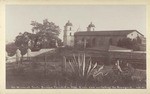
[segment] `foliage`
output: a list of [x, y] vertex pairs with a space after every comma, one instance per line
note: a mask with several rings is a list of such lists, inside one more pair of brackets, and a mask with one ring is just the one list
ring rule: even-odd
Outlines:
[[[32, 21], [31, 24], [33, 27], [32, 29], [33, 33], [26, 32], [22, 33], [20, 33], [17, 37], [16, 35], [15, 44], [21, 51], [22, 55], [24, 55], [26, 53], [27, 49], [27, 48], [31, 48], [31, 50], [35, 50], [33, 51], [40, 50], [42, 48], [47, 48], [61, 46], [62, 44], [61, 38], [60, 40], [58, 37], [58, 36], [60, 32], [59, 26], [56, 26], [53, 22], [49, 22], [47, 19], [43, 20], [43, 23], [39, 23], [35, 21]], [[38, 31], [35, 33], [33, 32]]]
[[74, 44], [76, 44], [75, 47], [75, 48], [79, 50], [83, 50], [84, 48], [84, 42], [80, 41], [76, 42], [78, 41], [75, 40], [76, 43]]
[[[136, 78], [141, 78], [141, 76], [146, 76], [145, 72], [146, 71], [139, 73], [143, 75], [140, 75], [134, 72], [135, 71], [130, 64], [120, 61], [113, 66], [113, 68], [112, 69], [112, 65], [106, 66], [102, 66], [96, 63], [90, 58], [86, 56], [88, 54], [77, 54], [69, 55], [68, 57], [64, 57], [64, 62], [62, 62], [62, 57], [60, 56], [64, 56], [63, 52], [68, 52], [68, 50], [73, 50], [73, 48], [67, 48], [58, 47], [58, 49], [53, 51], [49, 53], [43, 54], [35, 58], [35, 61], [33, 60], [30, 66], [27, 62], [23, 62], [24, 68], [23, 66], [19, 67], [18, 66], [18, 70], [15, 69], [14, 71], [10, 70], [12, 68], [7, 68], [9, 71], [6, 72], [12, 72], [15, 74], [11, 75], [9, 73], [5, 73], [7, 74], [7, 84], [11, 84], [6, 87], [10, 86], [14, 86], [20, 87], [29, 88], [30, 85], [32, 89], [32, 86], [40, 88], [145, 88], [146, 84], [146, 80], [140, 80]], [[52, 60], [54, 58], [58, 59], [58, 61]], [[41, 58], [41, 61], [36, 60]], [[63, 64], [66, 63], [64, 68]], [[134, 74], [134, 78], [133, 80], [133, 76]]]
[[119, 39], [118, 46], [131, 49], [133, 45], [132, 44], [132, 40], [129, 38], [122, 38], [124, 39], [120, 40]]
[[82, 55], [78, 55], [77, 57], [74, 55], [73, 54], [73, 58], [67, 62], [66, 59], [66, 57], [64, 57], [65, 61], [65, 64], [70, 66], [68, 67], [70, 68], [67, 68], [68, 71], [72, 70], [71, 71], [70, 73], [74, 80], [81, 81], [84, 83], [85, 83], [92, 78], [95, 79], [100, 75], [102, 75], [101, 69], [102, 70], [104, 66], [102, 66], [100, 67], [97, 63], [93, 64], [92, 63], [91, 58], [88, 60], [86, 60], [86, 58], [85, 53]]
[[124, 62], [121, 62], [117, 61], [114, 66], [113, 65], [112, 71], [111, 71], [104, 76], [104, 79], [103, 79], [106, 85], [119, 86], [132, 86], [129, 84], [132, 84], [132, 77], [134, 72], [134, 68], [129, 64]]
[[[121, 64], [121, 61], [119, 65], [121, 68], [122, 72], [119, 71], [116, 64], [112, 69], [112, 66], [105, 66], [100, 72], [104, 73], [103, 74], [101, 77], [100, 73], [98, 76], [93, 76], [92, 74], [100, 68], [98, 64], [91, 74], [91, 78], [90, 76], [87, 81], [84, 85], [82, 85], [85, 80], [83, 76], [80, 77], [82, 78], [76, 78], [80, 76], [78, 76], [74, 75], [79, 73], [76, 73], [72, 72], [71, 66], [70, 67], [69, 62], [65, 62], [68, 64], [68, 67], [66, 67], [66, 70], [68, 70], [64, 72], [68, 74], [66, 75], [62, 74], [63, 72], [61, 69], [60, 63], [63, 63], [61, 62], [55, 62], [51, 61], [53, 62], [47, 62], [46, 66], [48, 70], [45, 72], [47, 72], [45, 77], [44, 72], [44, 63], [42, 62], [35, 62], [30, 64], [34, 64], [30, 66], [31, 65], [25, 64], [28, 62], [23, 62], [23, 66], [17, 67], [17, 69], [12, 70], [12, 68], [10, 68], [10, 65], [13, 66], [13, 64], [8, 63], [6, 76], [7, 74], [6, 80], [7, 78], [6, 82], [7, 88], [13, 88], [10, 86], [13, 86], [15, 88], [35, 88], [33, 87], [40, 88], [57, 88], [61, 89], [72, 88], [96, 88], [103, 89], [119, 88], [123, 89], [128, 88], [146, 88], [146, 80], [142, 80], [143, 76], [146, 76], [146, 74], [145, 70], [141, 71], [140, 74], [142, 75], [139, 75], [139, 72], [130, 71], [129, 68], [129, 72], [125, 72], [124, 69], [126, 70], [125, 66], [127, 65], [125, 64]], [[93, 68], [95, 64], [92, 64], [91, 69]], [[131, 77], [133, 78], [133, 74], [134, 72], [134, 79], [130, 79], [132, 78]], [[98, 77], [100, 78], [99, 81], [97, 81]], [[84, 65], [88, 67], [90, 65]], [[84, 75], [87, 73], [86, 70]], [[81, 58], [83, 57], [80, 54]], [[130, 74], [132, 74], [132, 75], [130, 77]], [[71, 70], [70, 72], [67, 71]], [[73, 55], [72, 58], [74, 58]], [[87, 62], [86, 62], [86, 63], [90, 64]], [[83, 70], [82, 67], [81, 70]], [[81, 72], [81, 76], [82, 74], [82, 72]], [[70, 75], [69, 77], [67, 76]], [[92, 77], [92, 81], [91, 79]]]
[[20, 32], [18, 36], [16, 36], [15, 43], [17, 47], [24, 46], [28, 46], [28, 42], [32, 36], [31, 37], [31, 33], [25, 32], [23, 34], [21, 33]]
[[20, 33], [16, 38], [15, 41], [15, 45], [20, 49], [21, 53], [22, 56], [26, 54], [27, 52], [28, 46], [28, 42], [30, 39], [31, 38], [30, 33], [26, 32], [22, 33], [24, 34]]
[[53, 35], [59, 35], [60, 31], [59, 26], [56, 26], [53, 22], [49, 22], [48, 19], [44, 19], [46, 20], [43, 20], [43, 23], [39, 23], [35, 21], [32, 21], [31, 24], [33, 26], [32, 30], [34, 33], [35, 30], [39, 32], [48, 32], [52, 34]]
[[17, 48], [17, 47], [13, 41], [12, 43], [6, 44], [6, 51], [8, 54], [8, 56], [14, 56], [16, 52]]
[[60, 30], [59, 26], [55, 25], [53, 22], [49, 22], [46, 18], [44, 21], [43, 19], [43, 23], [39, 23], [35, 21], [32, 21], [31, 24], [33, 26], [32, 31], [36, 36], [34, 38], [35, 45], [37, 45], [37, 43], [41, 44], [42, 46], [42, 48], [52, 47], [56, 47], [56, 43], [58, 43], [58, 46], [62, 45], [62, 43], [60, 39], [58, 37], [59, 33], [60, 35]]
[[119, 40], [117, 45], [120, 47], [131, 49], [136, 50], [134, 51], [139, 51], [140, 50], [141, 38], [138, 36], [137, 38], [132, 40], [133, 39], [128, 38], [124, 38], [120, 40]]

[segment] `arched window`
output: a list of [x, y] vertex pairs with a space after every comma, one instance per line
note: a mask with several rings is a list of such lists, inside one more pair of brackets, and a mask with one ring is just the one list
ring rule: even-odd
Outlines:
[[70, 30], [71, 32], [71, 28], [70, 26]]
[[95, 46], [96, 44], [96, 39], [94, 37], [92, 40], [92, 46]]
[[82, 42], [84, 42], [84, 38], [82, 38]]
[[109, 39], [109, 44], [112, 45], [112, 38]]
[[87, 38], [86, 47], [91, 47], [91, 43], [90, 45], [91, 42], [90, 41], [92, 40], [88, 39]]

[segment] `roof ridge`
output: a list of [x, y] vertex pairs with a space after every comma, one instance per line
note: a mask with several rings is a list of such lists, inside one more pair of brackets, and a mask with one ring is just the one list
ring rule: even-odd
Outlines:
[[[98, 31], [91, 31], [94, 32], [98, 32], [111, 31], [113, 32], [116, 31], [114, 32], [119, 31], [138, 31], [136, 30], [100, 30]], [[78, 31], [81, 32], [88, 32], [86, 31]]]
[[112, 31], [108, 30], [110, 31], [93, 31], [89, 32], [87, 31], [83, 31], [75, 32], [75, 35], [126, 35], [130, 33], [135, 31], [140, 34], [143, 35], [141, 33], [136, 30], [110, 30]]

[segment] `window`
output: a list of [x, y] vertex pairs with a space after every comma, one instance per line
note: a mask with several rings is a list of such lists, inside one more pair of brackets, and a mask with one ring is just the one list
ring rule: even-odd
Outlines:
[[92, 40], [92, 46], [95, 46], [96, 44], [96, 39], [94, 37]]
[[71, 28], [70, 26], [70, 30], [71, 32]]
[[72, 35], [70, 32], [70, 37]]
[[82, 38], [82, 42], [84, 42], [84, 38]]
[[91, 40], [88, 38], [87, 40], [86, 47], [91, 47], [91, 43], [90, 45], [91, 41], [90, 43]]
[[100, 46], [104, 45], [104, 41], [105, 42], [103, 38], [100, 38], [99, 41], [99, 46]]
[[112, 38], [109, 39], [109, 44], [112, 45]]

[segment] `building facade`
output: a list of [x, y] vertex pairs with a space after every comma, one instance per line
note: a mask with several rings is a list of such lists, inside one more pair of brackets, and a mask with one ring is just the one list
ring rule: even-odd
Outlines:
[[136, 30], [116, 30], [114, 31], [90, 31], [92, 32], [84, 31], [77, 32], [74, 34], [75, 40], [75, 45], [77, 45], [77, 44], [86, 42], [86, 47], [98, 47], [102, 46], [113, 45], [117, 46], [118, 41], [124, 38], [136, 39], [138, 37], [144, 37], [143, 35]]
[[92, 22], [88, 25], [87, 30], [88, 31], [80, 31], [73, 33], [72, 28], [73, 24], [68, 21], [64, 27], [64, 46], [68, 45], [69, 46], [73, 46], [84, 45], [84, 47], [89, 48], [101, 48], [107, 50], [108, 50], [109, 45], [117, 46], [118, 41], [124, 38], [130, 38], [132, 40], [138, 38], [136, 37], [140, 37], [142, 40], [142, 44], [144, 44], [145, 39], [143, 34], [142, 34], [136, 30], [119, 30], [103, 31], [95, 31], [95, 26]]

